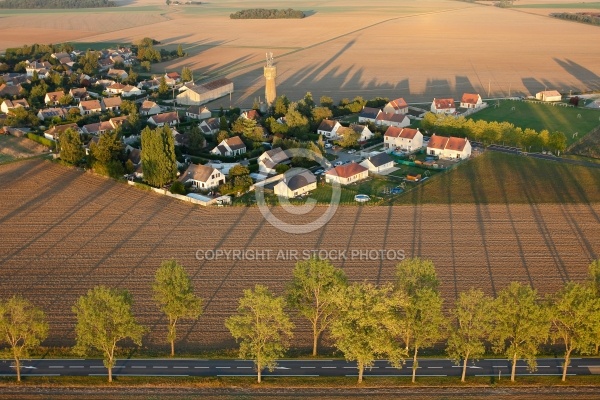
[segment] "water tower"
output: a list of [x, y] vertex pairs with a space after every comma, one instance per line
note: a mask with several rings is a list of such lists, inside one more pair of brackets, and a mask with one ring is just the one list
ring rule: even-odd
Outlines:
[[275, 81], [277, 73], [276, 72], [276, 68], [273, 64], [273, 53], [266, 53], [266, 60], [267, 62], [264, 68], [265, 84], [265, 95], [266, 103], [270, 108], [275, 100], [276, 96], [276, 85]]

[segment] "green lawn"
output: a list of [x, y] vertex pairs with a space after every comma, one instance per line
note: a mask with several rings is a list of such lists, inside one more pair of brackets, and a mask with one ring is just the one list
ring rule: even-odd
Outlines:
[[414, 189], [398, 197], [392, 204], [419, 204], [480, 203], [484, 204], [499, 203], [591, 203], [600, 201], [600, 169], [559, 163], [551, 161], [539, 160], [528, 157], [489, 152], [471, 161], [464, 163], [445, 173], [441, 173]]
[[554, 4], [550, 3], [534, 4], [515, 5], [511, 8], [541, 8], [564, 9], [600, 9], [600, 2], [579, 2], [577, 3], [558, 3]]
[[[506, 121], [511, 123], [518, 127], [525, 128], [531, 128], [537, 131], [545, 129], [552, 131], [561, 131], [567, 136], [568, 144], [575, 142], [600, 124], [600, 111], [596, 110], [569, 107], [555, 106], [548, 104], [524, 102], [524, 101], [507, 100], [499, 102], [499, 107], [494, 107], [498, 102], [491, 102], [488, 108], [473, 114], [472, 120], [498, 121], [499, 122]], [[578, 136], [574, 138], [572, 134], [578, 131]], [[577, 117], [581, 114], [581, 118]]]

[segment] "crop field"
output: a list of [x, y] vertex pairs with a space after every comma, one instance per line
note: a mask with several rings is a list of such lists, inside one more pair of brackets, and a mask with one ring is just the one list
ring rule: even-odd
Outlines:
[[[259, 7], [281, 8], [281, 1], [226, 0], [194, 6], [166, 6], [162, 0], [139, 0], [119, 9], [52, 13], [3, 14], [0, 30], [0, 49], [34, 42], [53, 41], [128, 43], [150, 35], [171, 50], [181, 43], [190, 56], [153, 65], [153, 73], [190, 66], [196, 79], [226, 76], [234, 81], [235, 87], [231, 105], [250, 107], [256, 97], [264, 97], [262, 70], [265, 52], [273, 51], [277, 68], [277, 91], [295, 101], [311, 90], [315, 99], [327, 94], [337, 100], [358, 95], [368, 98], [379, 96], [394, 98], [402, 96], [409, 102], [429, 101], [434, 97], [459, 97], [465, 92], [479, 92], [484, 97], [533, 94], [547, 87], [565, 92], [583, 90], [600, 89], [600, 69], [595, 52], [586, 50], [596, 48], [597, 27], [569, 22], [532, 13], [542, 9], [508, 9], [448, 0], [376, 0], [366, 5], [359, 0], [333, 0], [322, 2], [286, 1], [285, 6], [305, 11], [308, 17], [295, 20], [230, 20], [229, 13], [243, 9]], [[212, 102], [211, 107], [229, 106], [229, 98]]]
[[0, 135], [0, 163], [14, 160], [20, 158], [29, 157], [45, 153], [48, 151], [46, 147], [31, 140], [26, 138], [15, 137], [6, 135]]
[[[93, 286], [99, 284], [130, 289], [134, 299], [134, 310], [140, 321], [152, 330], [145, 338], [145, 346], [166, 349], [164, 319], [152, 300], [151, 285], [155, 271], [162, 260], [174, 257], [186, 266], [205, 305], [203, 316], [195, 323], [184, 321], [178, 329], [182, 349], [195, 350], [205, 347], [233, 346], [233, 341], [223, 325], [225, 318], [234, 313], [243, 290], [261, 282], [281, 294], [295, 263], [293, 254], [278, 251], [296, 251], [300, 259], [310, 250], [327, 250], [334, 265], [343, 268], [352, 281], [384, 282], [393, 278], [398, 256], [352, 255], [351, 251], [387, 250], [433, 259], [442, 282], [441, 289], [448, 306], [459, 291], [475, 286], [493, 294], [514, 279], [530, 283], [542, 293], [555, 290], [566, 280], [585, 280], [589, 262], [600, 256], [600, 203], [556, 204], [436, 204], [416, 206], [340, 207], [327, 225], [310, 233], [289, 235], [270, 225], [255, 207], [202, 208], [46, 161], [29, 160], [0, 166], [0, 296], [6, 297], [19, 292], [45, 309], [51, 328], [47, 345], [73, 346], [74, 317], [70, 309], [77, 298]], [[244, 250], [245, 260], [207, 260], [200, 252], [219, 250]], [[291, 223], [309, 222], [321, 215], [324, 207], [316, 207], [311, 213], [291, 219], [280, 209], [273, 210], [276, 216]], [[295, 346], [310, 345], [309, 328], [302, 320], [297, 319]]]

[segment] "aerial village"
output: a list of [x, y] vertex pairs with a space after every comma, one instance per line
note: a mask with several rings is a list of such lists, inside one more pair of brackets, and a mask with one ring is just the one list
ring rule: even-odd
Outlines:
[[[206, 79], [196, 83], [189, 69], [171, 71], [141, 79], [132, 67], [140, 65], [139, 50], [126, 47], [83, 52], [65, 46], [64, 51], [49, 51], [30, 60], [13, 54], [13, 65], [0, 63], [0, 123], [2, 133], [28, 137], [50, 147], [56, 158], [62, 158], [71, 146], [81, 147], [81, 157], [71, 163], [89, 170], [97, 170], [89, 159], [99, 161], [99, 157], [93, 155], [106, 147], [102, 137], [111, 135], [119, 142], [110, 149], [117, 166], [104, 173], [136, 185], [150, 184], [152, 190], [202, 205], [225, 205], [259, 187], [274, 196], [289, 198], [301, 198], [314, 191], [338, 183], [344, 188], [377, 178], [379, 184], [354, 197], [357, 202], [370, 201], [372, 196], [398, 194], [428, 179], [431, 174], [454, 166], [477, 155], [482, 145], [461, 137], [437, 135], [433, 129], [421, 130], [420, 124], [427, 113], [455, 116], [467, 116], [488, 106], [477, 93], [464, 93], [459, 101], [452, 98], [433, 98], [429, 107], [410, 106], [401, 96], [392, 100], [381, 98], [366, 101], [361, 98], [345, 99], [335, 106], [332, 100], [324, 95], [317, 106], [310, 93], [296, 103], [276, 94], [276, 69], [268, 55], [265, 70], [265, 100], [256, 101], [252, 109], [209, 109], [204, 104], [233, 94], [235, 84], [227, 78]], [[159, 181], [145, 178], [143, 136], [144, 130], [158, 130], [172, 137], [176, 170], [169, 180]], [[536, 95], [537, 100], [545, 102], [561, 101], [561, 94], [555, 91], [544, 91]], [[292, 149], [305, 148], [316, 157], [297, 157]], [[77, 138], [64, 132], [77, 133]]]

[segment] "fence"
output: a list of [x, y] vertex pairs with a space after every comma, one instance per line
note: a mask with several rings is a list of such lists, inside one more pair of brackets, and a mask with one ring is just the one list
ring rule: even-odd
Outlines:
[[[153, 192], [170, 197], [175, 198], [179, 200], [203, 206], [207, 206], [215, 204], [231, 204], [231, 196], [222, 196], [217, 198], [213, 198], [209, 200], [204, 200], [198, 199], [191, 197], [172, 193], [165, 189], [161, 189], [157, 188], [149, 187]], [[136, 182], [129, 181], [128, 180], [128, 184], [136, 186]]]
[[466, 117], [484, 109], [488, 107], [488, 103], [483, 102], [481, 106], [477, 108], [472, 108], [468, 109], [463, 113], [459, 115], [462, 116]]

